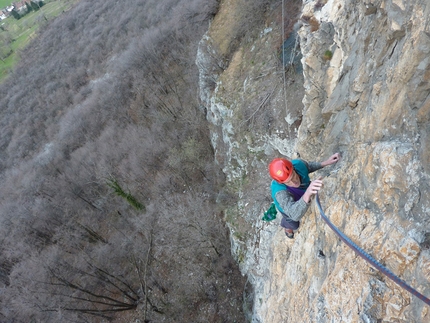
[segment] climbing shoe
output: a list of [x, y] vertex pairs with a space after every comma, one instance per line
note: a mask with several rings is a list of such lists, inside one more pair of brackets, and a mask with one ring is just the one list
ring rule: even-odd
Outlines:
[[290, 232], [286, 230], [285, 229], [285, 234], [289, 239], [293, 239], [294, 237], [294, 232]]

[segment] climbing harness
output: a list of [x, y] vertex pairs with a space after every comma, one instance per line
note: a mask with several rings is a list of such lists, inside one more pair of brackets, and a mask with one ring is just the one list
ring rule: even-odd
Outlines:
[[401, 287], [405, 289], [420, 299], [428, 305], [430, 305], [430, 299], [425, 296], [409, 285], [404, 281], [388, 269], [381, 264], [370, 255], [358, 246], [341, 231], [330, 221], [324, 212], [321, 206], [318, 193], [316, 195], [316, 203], [320, 212], [321, 216], [326, 223], [338, 236], [338, 237], [352, 249], [353, 249], [356, 254], [365, 260], [374, 267]]

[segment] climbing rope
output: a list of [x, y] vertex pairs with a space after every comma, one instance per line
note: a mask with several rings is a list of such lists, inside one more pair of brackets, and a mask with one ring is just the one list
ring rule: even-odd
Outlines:
[[285, 43], [285, 29], [284, 25], [285, 23], [284, 4], [284, 0], [282, 0], [282, 62], [283, 82], [283, 86], [284, 102], [286, 111], [286, 115], [288, 115], [288, 108], [286, 94], [286, 77], [285, 72], [286, 74], [285, 67], [285, 51], [284, 47]]
[[327, 224], [338, 236], [338, 237], [352, 249], [353, 249], [356, 254], [365, 260], [374, 267], [401, 287], [405, 289], [420, 299], [428, 305], [430, 305], [430, 299], [425, 296], [409, 285], [404, 281], [388, 269], [381, 264], [376, 260], [369, 254], [359, 247], [341, 231], [330, 221], [324, 212], [321, 206], [318, 194], [317, 192], [316, 199], [316, 203], [319, 209], [322, 218]]

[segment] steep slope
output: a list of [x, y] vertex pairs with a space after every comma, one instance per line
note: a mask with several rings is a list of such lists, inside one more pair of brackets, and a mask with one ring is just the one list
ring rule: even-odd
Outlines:
[[[279, 226], [279, 218], [267, 225], [259, 219], [270, 204], [268, 162], [275, 156], [284, 155], [292, 158], [297, 151], [304, 160], [319, 161], [338, 151], [342, 154], [342, 161], [315, 174], [325, 176], [321, 200], [328, 217], [349, 237], [393, 272], [426, 296], [430, 297], [430, 252], [429, 247], [430, 225], [429, 179], [430, 51], [429, 5], [426, 0], [379, 0], [366, 4], [350, 0], [304, 1], [300, 20], [303, 25], [299, 30], [304, 80], [300, 85], [300, 75], [288, 74], [285, 82], [277, 54], [283, 39], [280, 19], [294, 19], [294, 13], [273, 5], [266, 12], [266, 24], [258, 26], [258, 32], [245, 38], [219, 72], [211, 74], [215, 82], [212, 93], [208, 87], [202, 88], [202, 98], [208, 110], [208, 118], [214, 125], [212, 132], [218, 162], [222, 164], [230, 184], [230, 192], [237, 192], [238, 203], [225, 211], [232, 233], [233, 249], [244, 273], [248, 275], [255, 294], [252, 321], [257, 322], [430, 322], [429, 307], [371, 267], [343, 243], [324, 223], [318, 213], [314, 203], [304, 218], [294, 241], [287, 240]], [[200, 57], [222, 57], [217, 21], [227, 21], [226, 17], [217, 16], [200, 47]], [[223, 1], [225, 15], [234, 15], [234, 1]], [[208, 79], [209, 70], [200, 65], [201, 79]], [[303, 106], [297, 103], [297, 97], [303, 98]]]

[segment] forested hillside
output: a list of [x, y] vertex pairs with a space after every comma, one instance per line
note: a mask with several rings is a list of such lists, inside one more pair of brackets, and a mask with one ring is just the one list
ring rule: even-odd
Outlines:
[[47, 25], [21, 55], [20, 65], [0, 87], [0, 177], [0, 322], [98, 322], [110, 320], [119, 322], [244, 322], [242, 299], [244, 280], [231, 256], [228, 232], [222, 223], [222, 205], [216, 203], [217, 193], [223, 184], [221, 173], [215, 165], [204, 113], [197, 98], [198, 74], [195, 64], [197, 45], [218, 7], [218, 1], [129, 0], [125, 2], [110, 0], [81, 0], [75, 7]]

